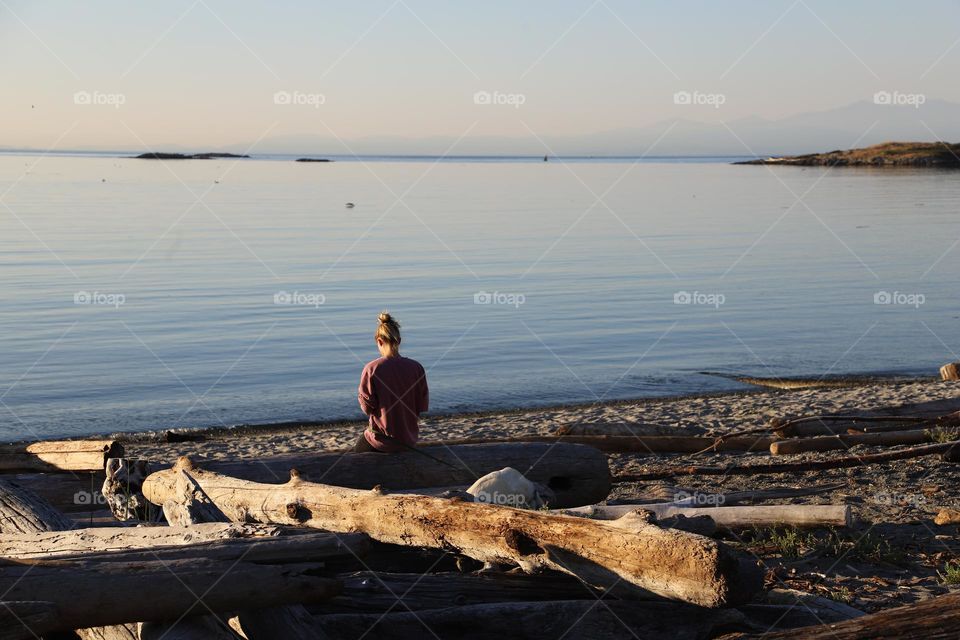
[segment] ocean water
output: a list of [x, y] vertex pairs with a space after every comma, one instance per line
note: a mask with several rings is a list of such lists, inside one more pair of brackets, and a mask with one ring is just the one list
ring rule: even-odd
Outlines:
[[428, 368], [433, 413], [697, 393], [744, 388], [728, 376], [810, 376], [852, 374], [934, 375], [939, 364], [959, 359], [957, 274], [960, 262], [960, 172], [734, 166], [725, 159], [573, 159], [566, 161], [394, 158], [298, 164], [287, 158], [162, 162], [110, 157], [3, 154], [0, 168], [0, 440], [34, 439], [135, 430], [360, 417], [355, 395], [361, 365], [377, 356], [372, 338], [378, 311], [388, 309], [403, 323], [403, 352]]

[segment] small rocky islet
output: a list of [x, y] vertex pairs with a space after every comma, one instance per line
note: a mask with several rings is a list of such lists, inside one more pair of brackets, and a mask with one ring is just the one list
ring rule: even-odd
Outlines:
[[943, 142], [888, 142], [868, 147], [803, 155], [761, 158], [733, 163], [743, 165], [772, 165], [840, 167], [847, 166], [874, 167], [919, 167], [942, 168], [960, 168], [960, 143], [954, 144]]

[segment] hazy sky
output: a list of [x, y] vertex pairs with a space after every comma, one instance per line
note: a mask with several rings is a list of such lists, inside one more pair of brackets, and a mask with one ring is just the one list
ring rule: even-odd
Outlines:
[[[338, 2], [249, 2], [233, 0], [174, 0], [138, 2], [0, 0], [0, 86], [0, 147], [141, 149], [145, 146], [181, 145], [200, 150], [289, 134], [333, 132], [347, 141], [372, 136], [516, 136], [577, 134], [644, 125], [670, 118], [728, 121], [752, 115], [773, 119], [868, 100], [879, 90], [893, 90], [960, 102], [960, 3], [955, 1], [797, 0], [711, 1], [531, 0], [519, 1], [357, 0]], [[674, 104], [674, 93], [723, 94], [722, 106]], [[507, 104], [474, 104], [477, 91], [486, 91]], [[277, 91], [302, 104], [276, 104]]]

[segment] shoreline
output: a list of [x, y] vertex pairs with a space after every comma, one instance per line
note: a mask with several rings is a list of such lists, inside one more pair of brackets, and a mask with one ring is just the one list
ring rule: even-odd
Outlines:
[[[769, 383], [747, 382], [752, 388], [683, 394], [610, 399], [597, 402], [550, 403], [523, 407], [500, 407], [475, 410], [428, 412], [423, 420], [466, 419], [484, 419], [499, 416], [517, 416], [531, 413], [560, 410], [565, 411], [585, 410], [597, 406], [610, 407], [644, 405], [678, 402], [695, 398], [720, 398], [755, 395], [773, 391], [789, 392], [801, 389], [845, 389], [869, 386], [938, 381], [933, 377], [893, 375], [888, 376], [874, 375], [843, 375], [823, 379], [809, 378], [748, 378], [755, 381], [764, 380]], [[225, 427], [221, 425], [161, 428], [142, 431], [117, 431], [100, 434], [123, 443], [153, 442], [157, 441], [174, 442], [178, 440], [166, 440], [168, 434], [174, 434], [174, 438], [181, 436], [186, 440], [192, 437], [230, 437], [251, 434], [280, 434], [311, 430], [324, 430], [365, 424], [366, 420], [359, 415], [355, 418], [333, 418], [325, 420], [291, 420], [261, 423], [239, 423]], [[90, 438], [99, 434], [91, 434], [74, 438], [57, 438], [63, 440]], [[739, 381], [748, 379], [740, 376], [721, 376]]]

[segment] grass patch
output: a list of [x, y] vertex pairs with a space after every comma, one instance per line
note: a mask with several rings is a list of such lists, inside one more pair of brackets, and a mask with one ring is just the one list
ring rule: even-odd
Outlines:
[[947, 585], [960, 585], [960, 562], [952, 561], [945, 564], [943, 572], [937, 572], [942, 584]]
[[927, 432], [934, 443], [947, 443], [955, 441], [960, 437], [960, 429], [940, 426], [927, 430]]

